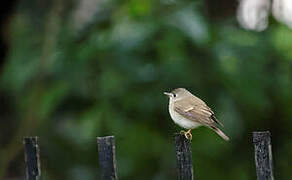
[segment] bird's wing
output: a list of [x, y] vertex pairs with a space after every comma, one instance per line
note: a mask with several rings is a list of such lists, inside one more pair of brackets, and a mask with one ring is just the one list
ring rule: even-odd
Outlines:
[[191, 97], [188, 99], [181, 100], [174, 102], [174, 110], [178, 113], [186, 118], [199, 123], [206, 126], [214, 126], [215, 124], [216, 123], [220, 125], [222, 125], [216, 118], [213, 111], [201, 100], [199, 98], [195, 97], [196, 98]]

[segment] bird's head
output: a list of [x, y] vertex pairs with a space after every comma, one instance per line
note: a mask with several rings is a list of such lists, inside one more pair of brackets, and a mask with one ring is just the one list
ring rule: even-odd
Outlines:
[[191, 93], [185, 89], [183, 88], [179, 88], [175, 89], [169, 93], [170, 92], [164, 92], [164, 94], [168, 96], [171, 100], [178, 100], [188, 96], [192, 94]]

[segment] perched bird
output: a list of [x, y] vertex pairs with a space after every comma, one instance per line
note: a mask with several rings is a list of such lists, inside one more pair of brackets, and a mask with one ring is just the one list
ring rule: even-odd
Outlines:
[[228, 142], [229, 138], [217, 127], [218, 125], [223, 126], [223, 124], [217, 120], [215, 116], [213, 111], [206, 105], [206, 103], [191, 93], [187, 90], [183, 88], [177, 88], [170, 93], [166, 92], [163, 93], [169, 97], [169, 112], [172, 119], [176, 124], [188, 130], [189, 131], [181, 131], [187, 139], [192, 139], [191, 130], [200, 126], [205, 126], [211, 129], [217, 133], [221, 137]]

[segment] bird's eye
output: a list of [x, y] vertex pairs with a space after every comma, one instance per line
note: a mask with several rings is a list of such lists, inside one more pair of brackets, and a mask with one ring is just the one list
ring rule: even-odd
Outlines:
[[177, 94], [173, 93], [173, 97], [176, 97], [176, 95]]

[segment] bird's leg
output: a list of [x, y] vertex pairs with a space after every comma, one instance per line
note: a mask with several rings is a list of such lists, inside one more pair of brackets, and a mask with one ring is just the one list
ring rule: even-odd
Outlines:
[[190, 129], [187, 131], [181, 130], [180, 133], [184, 135], [186, 138], [187, 139], [192, 140], [192, 138], [191, 129]]
[[185, 136], [187, 139], [192, 140], [192, 138], [191, 129], [190, 129], [186, 132]]

